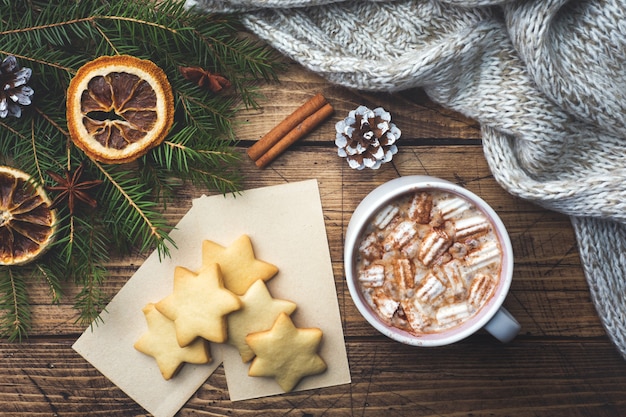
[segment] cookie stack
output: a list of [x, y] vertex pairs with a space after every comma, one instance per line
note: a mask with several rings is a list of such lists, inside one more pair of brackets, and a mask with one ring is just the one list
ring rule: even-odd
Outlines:
[[139, 338], [134, 345], [137, 350], [155, 358], [164, 379], [171, 379], [185, 363], [201, 364], [211, 362], [210, 343], [227, 343], [237, 348], [244, 362], [251, 362], [248, 375], [255, 377], [273, 377], [284, 391], [291, 391], [304, 376], [319, 374], [326, 370], [326, 364], [317, 352], [323, 333], [319, 328], [297, 328], [290, 317], [297, 305], [290, 301], [273, 298], [264, 282], [278, 274], [278, 269], [275, 265], [256, 259], [250, 238], [244, 234], [227, 248], [206, 239], [202, 246], [202, 267], [196, 272], [180, 266], [175, 268], [173, 292], [162, 300], [146, 305], [143, 310], [149, 330]]

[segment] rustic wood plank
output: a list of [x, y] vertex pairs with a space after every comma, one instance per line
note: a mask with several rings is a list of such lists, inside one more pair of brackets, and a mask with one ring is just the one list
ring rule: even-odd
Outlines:
[[336, 111], [331, 119], [300, 141], [310, 143], [334, 140], [334, 124], [347, 116], [348, 112], [362, 104], [371, 108], [382, 107], [392, 112], [392, 120], [402, 131], [403, 140], [421, 139], [426, 142], [438, 139], [452, 139], [456, 141], [470, 139], [480, 139], [480, 130], [477, 122], [440, 106], [429, 100], [422, 90], [416, 89], [397, 94], [375, 93], [356, 91], [328, 84], [324, 79], [295, 64], [290, 64], [288, 72], [277, 82], [261, 85], [259, 89], [262, 96], [260, 109], [243, 110], [237, 119], [241, 122], [236, 128], [238, 140], [255, 140], [259, 139], [298, 107], [318, 92], [323, 94]]
[[[176, 416], [264, 415], [380, 416], [386, 412], [396, 416], [441, 416], [478, 415], [518, 416], [541, 415], [576, 417], [593, 417], [615, 416], [626, 407], [626, 375], [622, 372], [623, 362], [608, 342], [601, 340], [581, 341], [575, 344], [558, 340], [514, 343], [505, 347], [494, 343], [486, 336], [479, 335], [453, 346], [433, 349], [404, 346], [381, 338], [348, 338], [347, 346], [351, 361], [352, 384], [340, 386], [233, 403], [229, 400], [223, 368], [219, 368]], [[71, 340], [39, 340], [25, 343], [21, 349], [12, 344], [0, 343], [0, 415], [25, 416], [140, 416], [146, 413], [116, 387], [71, 350]]]

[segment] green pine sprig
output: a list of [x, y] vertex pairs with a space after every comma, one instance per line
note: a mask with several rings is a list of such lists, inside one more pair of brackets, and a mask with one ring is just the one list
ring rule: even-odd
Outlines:
[[4, 311], [4, 315], [0, 323], [0, 332], [9, 336], [10, 340], [20, 339], [27, 334], [30, 328], [31, 318], [31, 312], [28, 306], [28, 298], [27, 287], [28, 277], [21, 271], [14, 267], [7, 267], [0, 269], [0, 305]]
[[[81, 289], [74, 300], [80, 325], [95, 321], [108, 300], [102, 287], [107, 275], [106, 266], [110, 253], [126, 254], [133, 250], [146, 251], [156, 249], [165, 257], [176, 243], [169, 236], [172, 227], [162, 213], [179, 188], [188, 184], [221, 193], [234, 193], [240, 190], [242, 177], [238, 168], [239, 158], [234, 149], [236, 141], [231, 122], [236, 111], [243, 107], [256, 107], [259, 96], [254, 87], [259, 80], [275, 80], [281, 67], [273, 50], [242, 34], [236, 16], [202, 14], [184, 8], [181, 0], [96, 0], [0, 0], [0, 59], [13, 54], [21, 65], [34, 70], [29, 84], [35, 91], [32, 105], [23, 108], [22, 117], [0, 119], [0, 164], [12, 166], [30, 174], [35, 181], [45, 186], [56, 185], [47, 172], [63, 173], [84, 164], [85, 178], [102, 180], [102, 184], [90, 193], [99, 205], [94, 209], [82, 204], [71, 214], [66, 205], [58, 208], [59, 221], [54, 242], [44, 256], [25, 266], [0, 267], [0, 337], [18, 340], [28, 334], [31, 324], [28, 290], [30, 285], [43, 285], [49, 290], [52, 302], [60, 302], [62, 284], [68, 280]], [[65, 96], [70, 80], [82, 65], [100, 56], [127, 54], [153, 61], [165, 71], [175, 93], [175, 124], [164, 143], [133, 163], [122, 165], [107, 165], [93, 161], [71, 143], [65, 117]], [[226, 77], [233, 85], [227, 92], [218, 94], [199, 88], [183, 78], [179, 66], [197, 66]]]

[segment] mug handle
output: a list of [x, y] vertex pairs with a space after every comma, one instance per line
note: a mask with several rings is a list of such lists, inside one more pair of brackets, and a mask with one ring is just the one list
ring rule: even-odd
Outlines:
[[487, 324], [484, 327], [492, 336], [504, 343], [507, 343], [514, 339], [521, 329], [521, 325], [519, 323], [504, 307], [500, 307], [500, 308]]

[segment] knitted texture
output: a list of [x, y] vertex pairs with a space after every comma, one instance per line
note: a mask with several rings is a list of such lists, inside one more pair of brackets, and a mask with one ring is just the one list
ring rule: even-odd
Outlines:
[[357, 89], [373, 91], [395, 91], [417, 87], [423, 88], [432, 100], [480, 121], [485, 155], [495, 179], [511, 194], [570, 216], [576, 234], [583, 267], [594, 303], [607, 332], [621, 354], [626, 358], [626, 279], [622, 276], [626, 268], [626, 78], [626, 0], [447, 0], [359, 1], [337, 2], [326, 0], [188, 0], [188, 4], [209, 11], [240, 10], [247, 27], [287, 56], [334, 83]]

